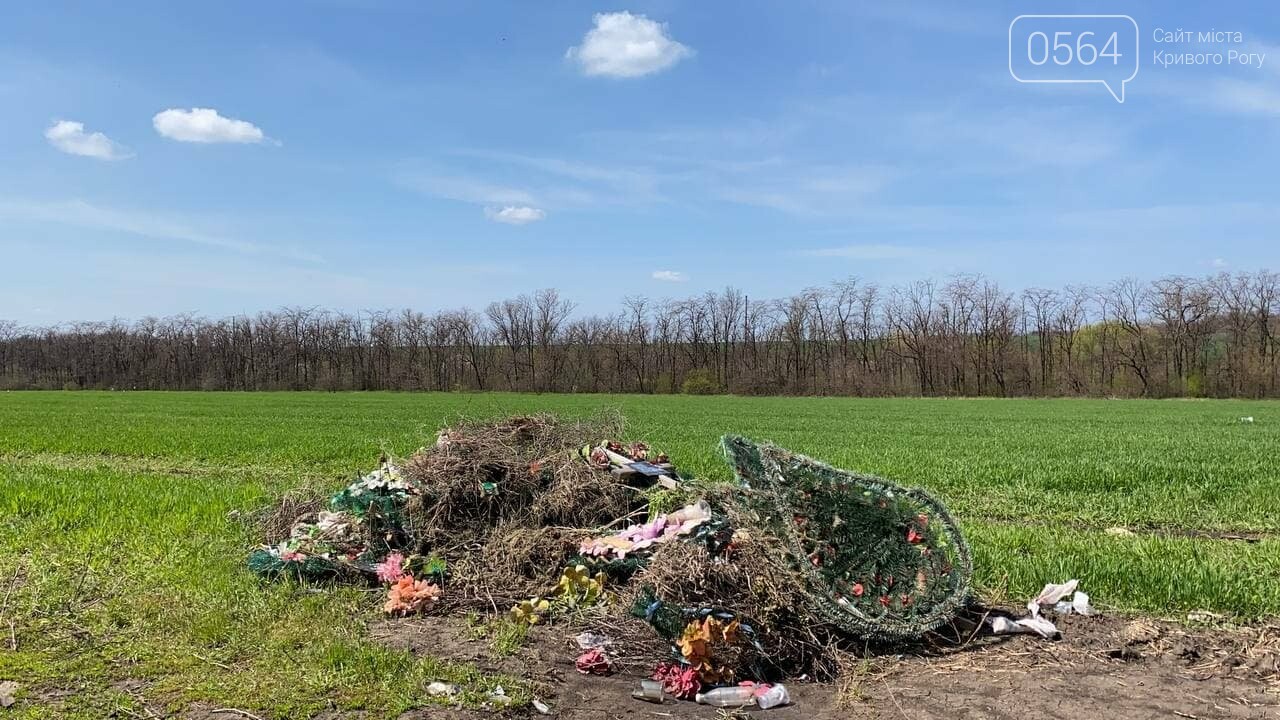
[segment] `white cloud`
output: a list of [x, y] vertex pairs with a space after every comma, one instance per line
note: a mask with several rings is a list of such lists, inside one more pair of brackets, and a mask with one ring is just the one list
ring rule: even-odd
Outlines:
[[920, 256], [921, 252], [918, 248], [886, 244], [856, 244], [844, 246], [801, 251], [803, 255], [815, 257], [837, 257], [858, 260], [893, 260], [914, 258]]
[[1212, 267], [1217, 268], [1223, 268], [1227, 267], [1229, 263], [1225, 259], [1221, 258], [1214, 258], [1210, 263]]
[[118, 160], [132, 157], [132, 154], [101, 132], [86, 133], [83, 123], [69, 120], [58, 120], [45, 131], [44, 135], [51, 145], [64, 153], [106, 160]]
[[157, 132], [163, 136], [183, 142], [208, 143], [259, 143], [267, 139], [262, 130], [247, 121], [221, 116], [214, 108], [193, 108], [189, 110], [179, 109], [167, 109], [156, 114], [153, 118], [153, 125]]
[[694, 54], [692, 49], [670, 38], [665, 25], [649, 19], [645, 16], [623, 11], [614, 13], [601, 13], [594, 16], [595, 26], [585, 34], [581, 45], [569, 48], [565, 57], [577, 63], [585, 74], [591, 76], [638, 77], [661, 71]]
[[526, 206], [507, 206], [500, 209], [486, 208], [485, 213], [488, 218], [496, 222], [513, 225], [522, 225], [542, 220], [547, 215], [544, 211], [538, 208]]
[[684, 272], [669, 270], [657, 270], [652, 273], [652, 279], [668, 282], [684, 282], [688, 280], [688, 276]]

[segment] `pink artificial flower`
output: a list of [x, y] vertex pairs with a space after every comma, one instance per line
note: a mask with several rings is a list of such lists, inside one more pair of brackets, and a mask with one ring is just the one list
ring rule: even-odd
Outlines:
[[680, 699], [692, 699], [702, 688], [697, 669], [692, 666], [685, 666], [671, 662], [659, 663], [652, 675], [652, 679], [661, 682], [664, 692]]
[[400, 552], [396, 551], [388, 554], [384, 560], [375, 566], [376, 573], [379, 580], [386, 583], [394, 583], [404, 576], [404, 571], [403, 566], [405, 558]]
[[575, 665], [578, 671], [583, 674], [607, 675], [611, 673], [611, 665], [607, 657], [601, 649], [595, 648], [584, 653], [576, 660]]

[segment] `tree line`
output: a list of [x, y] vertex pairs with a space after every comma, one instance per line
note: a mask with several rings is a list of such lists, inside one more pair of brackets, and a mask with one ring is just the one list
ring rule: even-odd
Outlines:
[[1146, 282], [1128, 278], [1100, 287], [1033, 288], [1011, 293], [983, 276], [963, 275], [885, 287], [853, 277], [779, 299], [756, 299], [735, 288], [678, 299], [625, 298], [617, 313], [579, 314], [574, 304], [552, 289], [493, 302], [481, 312], [465, 308], [428, 314], [412, 310], [347, 312], [295, 307], [214, 320], [192, 315], [29, 327], [0, 320], [0, 389], [399, 390], [504, 390], [550, 392], [709, 393], [824, 395], [1052, 396], [1076, 395], [1280, 397], [1280, 273], [1261, 271], [1196, 278], [1177, 276]]

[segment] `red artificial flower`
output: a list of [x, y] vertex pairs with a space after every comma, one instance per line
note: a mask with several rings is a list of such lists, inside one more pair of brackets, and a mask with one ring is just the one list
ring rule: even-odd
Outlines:
[[890, 601], [888, 595], [883, 595], [878, 599], [881, 605], [887, 608]]
[[822, 567], [822, 558], [820, 552], [815, 552], [808, 556], [810, 561], [815, 567]]
[[861, 597], [864, 593], [864, 586], [860, 583], [854, 583], [851, 588], [852, 594], [856, 597]]
[[601, 649], [595, 648], [584, 653], [576, 660], [575, 665], [578, 671], [583, 674], [607, 675], [611, 673], [611, 666], [607, 657]]
[[651, 679], [661, 682], [664, 692], [680, 699], [691, 699], [703, 688], [696, 668], [690, 666], [685, 666], [672, 662], [659, 663], [651, 677]]
[[916, 531], [914, 527], [908, 528], [907, 535], [907, 541], [910, 543], [918, 543], [923, 540], [923, 536]]

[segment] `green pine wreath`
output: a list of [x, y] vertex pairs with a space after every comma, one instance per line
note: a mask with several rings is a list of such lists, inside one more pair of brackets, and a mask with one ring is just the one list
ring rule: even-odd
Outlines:
[[743, 488], [734, 498], [736, 523], [779, 549], [801, 581], [808, 609], [850, 634], [864, 639], [896, 641], [916, 638], [950, 621], [969, 601], [972, 566], [970, 552], [955, 521], [940, 502], [920, 489], [906, 489], [880, 477], [842, 470], [768, 443], [757, 444], [743, 437], [725, 436], [720, 443]]

